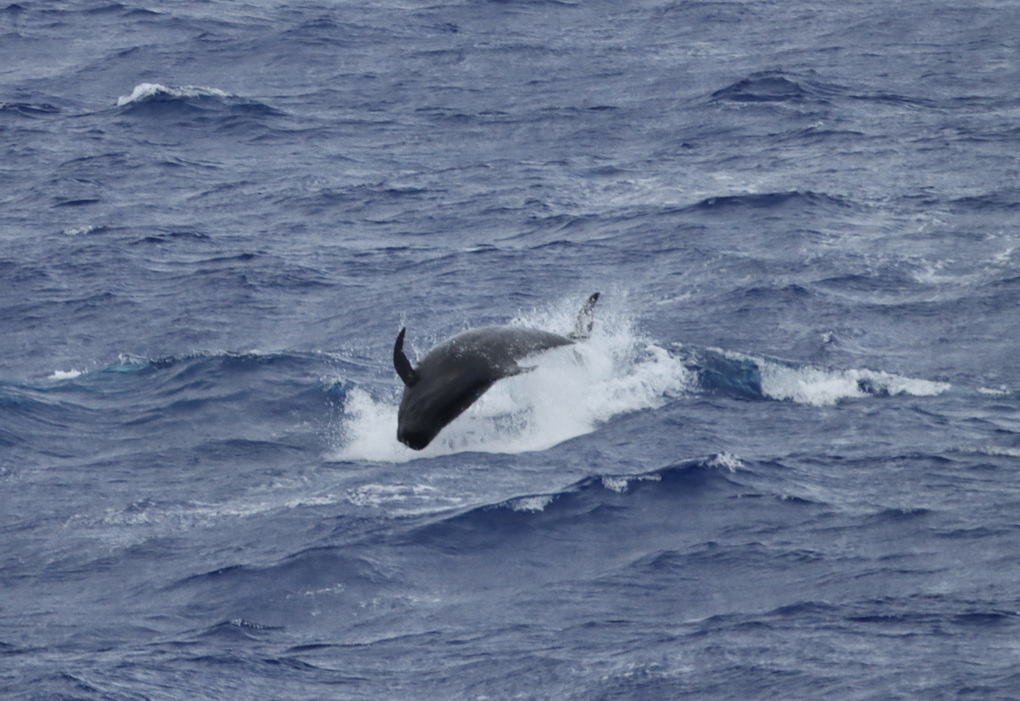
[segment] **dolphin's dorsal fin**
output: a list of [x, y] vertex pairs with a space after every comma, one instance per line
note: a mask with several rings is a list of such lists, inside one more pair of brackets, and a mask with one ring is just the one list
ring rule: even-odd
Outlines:
[[393, 358], [394, 366], [398, 375], [407, 387], [412, 387], [419, 381], [420, 377], [418, 373], [413, 369], [409, 360], [403, 351], [403, 344], [406, 328], [402, 328], [397, 337], [394, 345], [393, 354]]
[[594, 292], [587, 300], [580, 310], [576, 319], [574, 329], [568, 336], [568, 338], [575, 341], [588, 339], [591, 334], [594, 318], [594, 307], [600, 296], [600, 292]]

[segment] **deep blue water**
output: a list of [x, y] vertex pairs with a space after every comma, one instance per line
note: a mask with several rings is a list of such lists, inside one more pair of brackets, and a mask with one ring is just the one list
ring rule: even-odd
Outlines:
[[[537, 2], [130, 2], [22, 0], [0, 9], [0, 697], [16, 699], [747, 698], [1020, 698], [1020, 371], [1017, 366], [1020, 317], [1020, 7], [1012, 0], [950, 4], [928, 0]], [[421, 454], [395, 442], [400, 383], [390, 362], [394, 335], [406, 324], [412, 359], [455, 331], [508, 321], [565, 333], [587, 294], [602, 291], [591, 341], [535, 359], [536, 371], [499, 383]]]

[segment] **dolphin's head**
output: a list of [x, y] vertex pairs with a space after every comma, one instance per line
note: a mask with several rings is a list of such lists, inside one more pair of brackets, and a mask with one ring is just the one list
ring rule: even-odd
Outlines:
[[436, 410], [441, 403], [437, 397], [434, 383], [422, 382], [420, 373], [414, 369], [403, 351], [403, 345], [406, 329], [401, 329], [395, 343], [393, 353], [394, 366], [405, 387], [398, 413], [398, 424], [397, 437], [400, 442], [415, 450], [423, 450], [446, 424], [437, 421]]
[[398, 412], [397, 438], [402, 443], [415, 450], [422, 450], [432, 442], [441, 430], [467, 409], [491, 386], [493, 379], [468, 372], [453, 379], [446, 377], [434, 378], [423, 372], [415, 386], [405, 388]]
[[397, 438], [400, 442], [414, 450], [422, 450], [430, 444], [442, 427], [435, 427], [420, 425], [410, 426], [404, 423], [398, 424]]
[[445, 393], [430, 391], [427, 381], [405, 389], [398, 413], [397, 437], [400, 442], [415, 450], [421, 450], [428, 446], [443, 428], [455, 418], [459, 411], [454, 414], [452, 404], [456, 401]]
[[436, 414], [436, 400], [428, 398], [434, 393], [428, 392], [428, 383], [418, 383], [413, 387], [405, 387], [398, 413], [397, 437], [400, 442], [415, 450], [422, 450], [433, 440], [445, 424], [441, 424]]
[[398, 413], [397, 439], [414, 450], [421, 450], [428, 446], [444, 427], [460, 415], [498, 379], [506, 374], [484, 354], [470, 349], [467, 353], [459, 336], [449, 339], [432, 350], [417, 368], [413, 368], [403, 351], [404, 329], [398, 334], [394, 347], [394, 365], [405, 386]]

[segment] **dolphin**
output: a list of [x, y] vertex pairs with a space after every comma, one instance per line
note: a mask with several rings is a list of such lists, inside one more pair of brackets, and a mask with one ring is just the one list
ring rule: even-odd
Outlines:
[[395, 341], [393, 352], [394, 367], [405, 386], [398, 412], [397, 439], [414, 450], [423, 450], [448, 425], [485, 393], [496, 381], [534, 369], [518, 365], [518, 361], [529, 355], [589, 338], [593, 324], [594, 307], [601, 293], [596, 292], [590, 295], [578, 314], [573, 331], [565, 336], [542, 330], [507, 326], [489, 326], [467, 330], [439, 343], [413, 368], [403, 350], [406, 328], [402, 328]]

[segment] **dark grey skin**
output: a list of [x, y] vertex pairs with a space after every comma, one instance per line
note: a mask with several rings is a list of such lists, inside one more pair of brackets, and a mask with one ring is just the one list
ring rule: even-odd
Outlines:
[[421, 450], [428, 446], [441, 430], [467, 409], [497, 381], [533, 369], [518, 365], [518, 361], [533, 354], [588, 338], [592, 329], [594, 308], [600, 294], [596, 292], [590, 296], [579, 313], [572, 333], [565, 336], [541, 330], [506, 326], [492, 326], [468, 330], [437, 344], [414, 369], [402, 350], [406, 329], [401, 330], [396, 339], [393, 352], [394, 367], [406, 386], [398, 412], [397, 439], [414, 450]]

